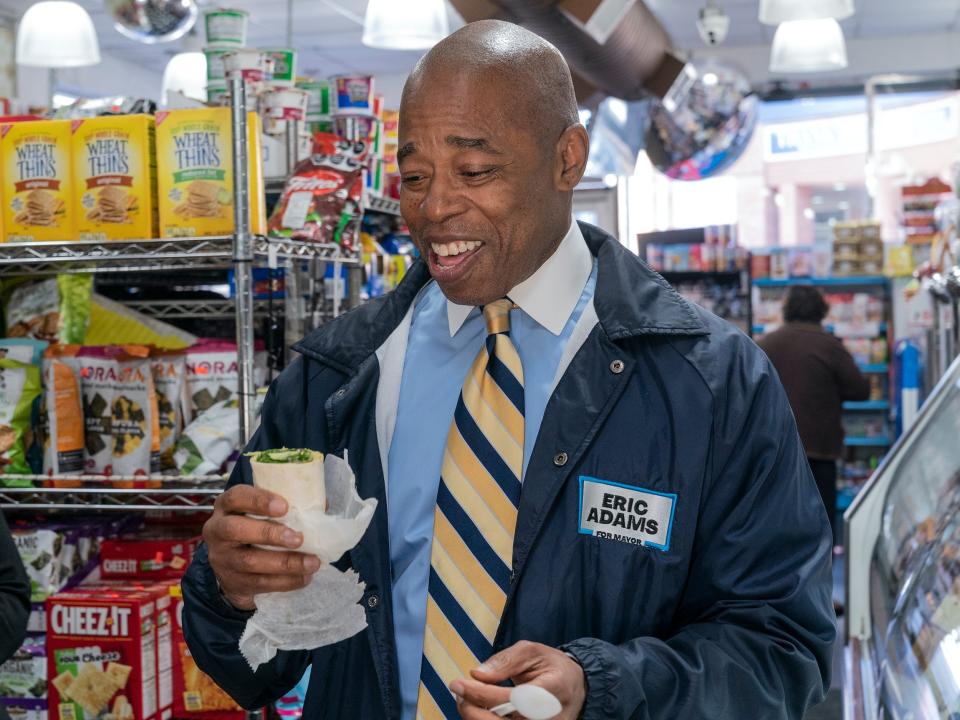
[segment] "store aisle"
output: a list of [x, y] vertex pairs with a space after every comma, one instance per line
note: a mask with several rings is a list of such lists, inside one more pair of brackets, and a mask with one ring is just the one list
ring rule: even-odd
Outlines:
[[[803, 720], [842, 720], [843, 645], [843, 619], [838, 617], [837, 628], [837, 640], [834, 647], [833, 662], [833, 675], [831, 687], [824, 702], [809, 711]], [[834, 558], [833, 575], [833, 595], [835, 600], [843, 601], [844, 595], [844, 557], [841, 555]]]

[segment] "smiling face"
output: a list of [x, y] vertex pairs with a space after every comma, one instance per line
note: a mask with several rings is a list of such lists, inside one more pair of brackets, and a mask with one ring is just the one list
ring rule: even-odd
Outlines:
[[432, 275], [447, 298], [459, 304], [482, 305], [506, 296], [509, 291], [536, 271], [555, 250], [570, 226], [571, 191], [582, 175], [588, 144], [584, 128], [550, 117], [550, 108], [539, 108], [547, 120], [537, 117], [535, 104], [529, 100], [529, 88], [497, 68], [470, 69], [459, 65], [454, 72], [427, 68], [408, 83], [401, 106], [399, 163], [402, 178], [401, 212]]

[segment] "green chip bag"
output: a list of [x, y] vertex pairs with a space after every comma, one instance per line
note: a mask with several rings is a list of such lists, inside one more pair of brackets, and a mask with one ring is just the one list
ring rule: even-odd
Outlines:
[[10, 481], [2, 476], [13, 474], [29, 474], [31, 471], [26, 459], [26, 448], [29, 432], [33, 402], [41, 393], [40, 369], [36, 366], [7, 359], [0, 359], [0, 484], [11, 486], [30, 486], [29, 481]]

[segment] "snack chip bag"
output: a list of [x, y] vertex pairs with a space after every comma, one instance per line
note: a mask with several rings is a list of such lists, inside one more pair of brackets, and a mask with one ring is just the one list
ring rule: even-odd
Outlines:
[[186, 361], [186, 395], [183, 415], [186, 423], [191, 422], [215, 404], [234, 398], [238, 389], [238, 365], [236, 345], [225, 341], [202, 341], [187, 350]]
[[[148, 357], [150, 350], [142, 345], [83, 347], [78, 354], [81, 359], [81, 383], [86, 433], [85, 448], [85, 469], [87, 473], [104, 475], [145, 476], [159, 472], [159, 448], [160, 438], [157, 399]], [[116, 487], [133, 487], [129, 481], [117, 481]]]
[[116, 355], [118, 371], [114, 387], [112, 413], [113, 472], [118, 475], [133, 476], [156, 474], [160, 472], [160, 429], [157, 397], [151, 371], [148, 348], [140, 346], [125, 346]]
[[268, 222], [268, 234], [273, 237], [339, 244], [346, 249], [352, 249], [356, 244], [359, 231], [366, 145], [361, 142], [338, 141], [334, 147], [321, 136], [315, 138], [315, 150], [332, 152], [314, 154], [297, 165], [292, 176], [288, 179], [281, 197]]
[[[80, 387], [80, 374], [79, 345], [53, 345], [45, 351], [42, 365], [44, 392], [41, 407], [41, 423], [38, 435], [43, 448], [43, 472], [47, 475], [78, 475], [83, 472], [85, 443], [82, 399]], [[78, 486], [79, 482], [65, 481], [62, 486]], [[56, 481], [56, 485], [61, 486], [61, 481]]]
[[[25, 457], [28, 444], [33, 401], [41, 394], [40, 370], [37, 366], [8, 359], [0, 359], [0, 475], [17, 474], [30, 474], [30, 468]], [[30, 486], [30, 481], [6, 481], [0, 476], [0, 484]]]
[[151, 369], [157, 397], [159, 424], [159, 446], [161, 469], [166, 470], [176, 468], [172, 453], [182, 430], [183, 422], [182, 398], [186, 371], [186, 360], [183, 351], [152, 350], [151, 355]]
[[81, 370], [81, 391], [85, 432], [84, 457], [84, 470], [86, 474], [113, 475], [112, 454], [112, 413], [114, 394], [113, 380], [116, 376], [116, 363], [106, 347], [84, 347], [79, 350], [78, 354]]
[[48, 344], [46, 341], [29, 338], [2, 338], [0, 341], [0, 358], [9, 359], [24, 363], [38, 365]]
[[56, 278], [50, 278], [39, 282], [23, 284], [13, 289], [5, 306], [7, 336], [13, 338], [32, 338], [53, 342], [57, 341], [60, 318], [60, 297]]

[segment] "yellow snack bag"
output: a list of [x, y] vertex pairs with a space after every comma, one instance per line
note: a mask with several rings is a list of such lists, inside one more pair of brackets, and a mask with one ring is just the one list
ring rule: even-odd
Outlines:
[[72, 124], [74, 191], [78, 209], [77, 227], [80, 239], [98, 241], [154, 238], [158, 236], [158, 219], [156, 203], [157, 183], [155, 152], [155, 131], [153, 118], [147, 115], [107, 116], [76, 120]]
[[70, 120], [8, 122], [0, 126], [0, 157], [2, 161], [2, 222], [7, 242], [49, 241], [53, 240], [68, 241], [76, 239], [75, 208], [72, 187]]
[[[158, 112], [156, 118], [160, 237], [197, 237], [227, 235], [234, 233], [232, 134], [229, 108], [201, 108]], [[248, 113], [249, 193], [251, 231], [256, 234], [264, 234], [266, 228], [260, 143], [261, 129], [259, 117], [256, 113]]]

